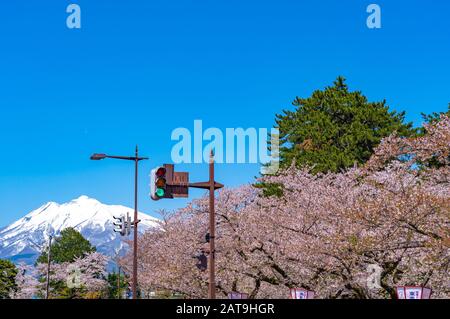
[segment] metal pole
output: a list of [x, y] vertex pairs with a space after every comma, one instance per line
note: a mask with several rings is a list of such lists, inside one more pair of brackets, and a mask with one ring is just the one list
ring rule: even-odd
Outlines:
[[211, 149], [209, 170], [210, 180], [209, 179], [210, 187], [209, 193], [210, 205], [210, 238], [210, 261], [209, 268], [210, 266], [209, 283], [209, 299], [216, 299], [216, 294], [215, 271], [215, 211], [215, 189], [214, 154]]
[[119, 265], [118, 270], [118, 289], [117, 296], [118, 294], [118, 299], [121, 299], [120, 288], [120, 270], [121, 272], [120, 267]]
[[139, 224], [138, 215], [138, 206], [137, 202], [138, 194], [138, 165], [139, 161], [143, 160], [147, 160], [149, 158], [145, 157], [139, 158], [138, 153], [138, 146], [136, 146], [135, 157], [125, 156], [113, 156], [104, 154], [100, 154], [96, 153], [91, 156], [91, 160], [101, 160], [107, 158], [119, 159], [124, 160], [131, 160], [135, 161], [135, 202], [134, 223], [133, 221], [134, 229], [133, 257], [133, 264], [132, 287], [133, 299], [137, 299], [137, 254], [138, 222]]
[[47, 268], [47, 275], [46, 292], [46, 299], [49, 299], [49, 295], [50, 279], [50, 273], [51, 251], [51, 247], [52, 237], [50, 234], [49, 239], [48, 253]]
[[135, 163], [135, 200], [134, 223], [134, 231], [133, 254], [133, 278], [132, 289], [133, 299], [137, 299], [137, 248], [138, 242], [137, 244], [138, 236], [138, 194], [138, 164], [139, 160], [138, 153], [138, 146], [136, 146]]

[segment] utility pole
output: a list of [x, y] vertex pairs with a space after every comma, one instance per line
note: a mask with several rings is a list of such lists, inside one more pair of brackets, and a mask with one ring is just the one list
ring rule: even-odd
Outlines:
[[210, 211], [209, 217], [210, 231], [210, 247], [209, 282], [209, 299], [216, 299], [216, 293], [215, 270], [215, 229], [216, 225], [215, 216], [215, 177], [214, 164], [215, 160], [213, 151], [211, 150], [210, 156], [209, 173], [209, 181], [210, 187], [209, 191]]
[[52, 237], [50, 234], [49, 239], [48, 252], [47, 269], [47, 275], [46, 292], [46, 299], [49, 299], [50, 278], [51, 252], [51, 247]]

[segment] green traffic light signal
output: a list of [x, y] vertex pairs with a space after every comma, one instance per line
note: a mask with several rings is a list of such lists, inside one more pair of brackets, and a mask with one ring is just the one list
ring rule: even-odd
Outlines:
[[159, 197], [163, 197], [165, 194], [165, 193], [164, 189], [160, 188], [159, 187], [156, 191], [156, 195]]

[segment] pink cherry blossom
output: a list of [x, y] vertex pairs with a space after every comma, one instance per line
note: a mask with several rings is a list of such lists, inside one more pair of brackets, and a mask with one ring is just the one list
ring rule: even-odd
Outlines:
[[[426, 133], [423, 137], [404, 139], [392, 136], [384, 140], [365, 167], [355, 167], [343, 173], [311, 175], [308, 168], [298, 169], [293, 166], [277, 176], [266, 176], [260, 179], [268, 183], [280, 183], [283, 188], [283, 197], [263, 197], [260, 190], [248, 185], [233, 189], [224, 189], [217, 193], [216, 209], [217, 217], [217, 290], [220, 298], [226, 298], [231, 291], [247, 292], [251, 298], [289, 298], [289, 288], [300, 287], [315, 291], [317, 298], [394, 298], [396, 285], [421, 285], [433, 288], [433, 298], [450, 298], [448, 275], [450, 258], [449, 250], [450, 176], [449, 154], [450, 148], [450, 119], [443, 116], [440, 122], [426, 126]], [[208, 289], [208, 273], [197, 269], [195, 256], [208, 248], [204, 239], [208, 229], [208, 198], [206, 196], [171, 214], [165, 213], [161, 228], [149, 231], [139, 238], [139, 284], [142, 289], [156, 291], [160, 290], [182, 293], [188, 298], [206, 298]], [[372, 264], [381, 267], [380, 288], [370, 287], [367, 283], [370, 274], [368, 270]], [[131, 273], [132, 258], [129, 254], [120, 261], [126, 272]], [[431, 160], [440, 165], [426, 165]]]

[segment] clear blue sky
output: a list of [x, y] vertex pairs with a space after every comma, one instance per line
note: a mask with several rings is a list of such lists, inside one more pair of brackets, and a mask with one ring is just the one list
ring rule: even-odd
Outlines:
[[[95, 0], [42, 0], [38, 1], [0, 1], [0, 226], [4, 226], [48, 201], [64, 202], [85, 194], [106, 203], [132, 205], [133, 168], [131, 163], [116, 161], [90, 162], [89, 155], [95, 151], [123, 155], [132, 154], [136, 143], [151, 160], [141, 165], [140, 209], [151, 214], [158, 209], [184, 205], [184, 200], [152, 202], [148, 197], [148, 172], [155, 165], [170, 161], [171, 133], [175, 127], [192, 128], [194, 119], [202, 119], [205, 127], [272, 127], [275, 113], [289, 107], [295, 96], [307, 97], [315, 89], [329, 85], [339, 75], [345, 76], [351, 89], [360, 90], [372, 100], [386, 99], [393, 109], [407, 111], [407, 119], [421, 125], [420, 112], [444, 111], [450, 99], [450, 2], [442, 0], [351, 1], [219, 0], [139, 0], [127, 1]], [[217, 179], [227, 185], [237, 185], [251, 181], [258, 173], [258, 165], [235, 165], [219, 165]], [[366, 6], [376, 2], [382, 7], [382, 29], [372, 31], [366, 27]], [[71, 30], [66, 27], [66, 5], [78, 3], [82, 10], [82, 30]], [[206, 165], [180, 165], [179, 170], [189, 170], [194, 180], [206, 179]], [[169, 116], [170, 122], [159, 122], [160, 113]], [[193, 192], [192, 198], [202, 193]]]

